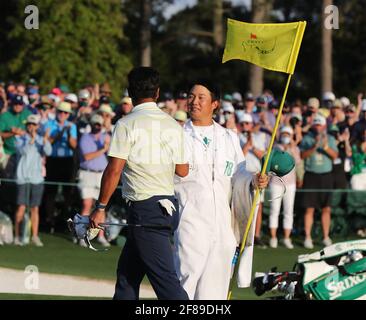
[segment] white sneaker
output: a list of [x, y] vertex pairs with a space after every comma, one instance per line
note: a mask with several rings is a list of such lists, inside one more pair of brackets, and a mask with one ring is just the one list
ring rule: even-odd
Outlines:
[[16, 238], [15, 236], [14, 241], [14, 245], [19, 246], [23, 246], [24, 245], [17, 236]]
[[104, 238], [106, 237], [98, 237], [97, 239], [98, 243], [102, 245], [104, 247], [109, 247], [112, 245]]
[[283, 238], [281, 241], [282, 244], [288, 249], [293, 249], [294, 247], [290, 238]]
[[277, 238], [273, 238], [271, 237], [269, 242], [269, 246], [272, 248], [277, 248], [278, 246], [278, 240]]
[[322, 244], [323, 242], [323, 245], [327, 247], [328, 246], [332, 245], [332, 240], [328, 237], [324, 239], [323, 238]]
[[304, 242], [304, 247], [308, 249], [313, 249], [314, 247], [313, 243], [311, 238], [306, 238]]
[[32, 240], [31, 240], [34, 245], [38, 247], [43, 247], [43, 244], [38, 236], [36, 236], [32, 237]]
[[84, 239], [80, 239], [79, 241], [79, 245], [82, 247], [88, 247]]

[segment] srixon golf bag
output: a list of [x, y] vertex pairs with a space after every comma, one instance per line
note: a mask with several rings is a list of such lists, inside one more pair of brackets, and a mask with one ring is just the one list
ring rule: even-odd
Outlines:
[[255, 292], [258, 296], [270, 291], [284, 294], [284, 295], [271, 298], [293, 300], [294, 299], [317, 300], [366, 300], [366, 240], [357, 240], [337, 243], [327, 247], [320, 251], [311, 254], [299, 255], [292, 272], [278, 272], [274, 269], [267, 273], [256, 273], [252, 285]]

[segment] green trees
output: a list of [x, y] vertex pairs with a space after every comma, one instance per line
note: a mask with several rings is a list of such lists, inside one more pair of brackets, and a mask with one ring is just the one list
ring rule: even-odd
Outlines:
[[[6, 41], [13, 45], [6, 64], [7, 69], [3, 70], [5, 75], [9, 74], [18, 80], [24, 80], [31, 76], [39, 79], [42, 88], [49, 89], [61, 83], [66, 84], [74, 90], [86, 84], [106, 81], [110, 82], [115, 94], [119, 97], [126, 82], [126, 75], [131, 67], [130, 58], [123, 50], [126, 39], [123, 33], [123, 26], [126, 22], [121, 6], [120, 0], [101, 1], [97, 0], [65, 0], [61, 1], [45, 0], [32, 1], [26, 0], [18, 0], [16, 6], [15, 11], [6, 18], [8, 31], [6, 35]], [[29, 4], [36, 5], [39, 9], [39, 30], [27, 30], [24, 26], [24, 20], [26, 16], [23, 9]]]

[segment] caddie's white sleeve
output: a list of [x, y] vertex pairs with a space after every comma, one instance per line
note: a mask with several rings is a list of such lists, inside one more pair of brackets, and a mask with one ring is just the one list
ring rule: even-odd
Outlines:
[[116, 125], [114, 129], [108, 154], [108, 156], [127, 160], [130, 153], [131, 145], [131, 141], [128, 129], [120, 120]]

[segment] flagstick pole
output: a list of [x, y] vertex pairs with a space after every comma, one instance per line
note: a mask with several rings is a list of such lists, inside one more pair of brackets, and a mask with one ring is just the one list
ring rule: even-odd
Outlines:
[[[233, 275], [230, 282], [228, 295], [226, 299], [231, 300], [233, 286], [237, 276], [240, 259], [244, 250], [248, 235], [254, 216], [257, 205], [258, 199], [259, 201], [260, 191], [258, 187], [256, 189], [254, 198], [252, 204], [248, 221], [242, 241], [238, 257], [234, 267]], [[265, 174], [273, 146], [276, 136], [277, 131], [279, 126], [282, 114], [284, 104], [287, 94], [292, 75], [293, 74], [289, 74], [288, 77], [287, 82], [281, 102], [274, 128], [272, 134], [270, 143], [267, 152], [265, 159], [264, 164], [261, 171], [261, 175]]]

